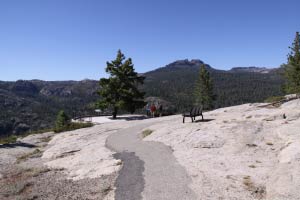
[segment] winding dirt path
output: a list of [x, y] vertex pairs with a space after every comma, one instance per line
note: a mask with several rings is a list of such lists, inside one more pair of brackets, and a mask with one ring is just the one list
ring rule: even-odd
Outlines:
[[176, 160], [172, 153], [172, 149], [162, 143], [154, 142], [150, 142], [142, 141], [141, 130], [155, 123], [151, 122], [126, 129], [124, 129], [111, 135], [107, 138], [106, 145], [108, 148], [116, 152], [115, 157], [122, 160], [123, 166], [115, 184], [116, 188], [115, 197], [116, 200], [138, 200], [142, 199], [153, 200], [172, 200], [176, 199], [185, 200], [191, 200], [196, 199], [196, 195], [194, 193], [188, 186], [191, 180], [184, 168]]

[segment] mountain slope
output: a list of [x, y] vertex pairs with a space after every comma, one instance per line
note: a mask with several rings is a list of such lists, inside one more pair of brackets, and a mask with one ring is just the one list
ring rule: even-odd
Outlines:
[[97, 97], [96, 93], [98, 82], [89, 80], [81, 81], [42, 81], [38, 80], [26, 81], [21, 80], [14, 82], [0, 82], [0, 110], [3, 112], [0, 112], [0, 136], [13, 133], [16, 134], [20, 134], [30, 130], [44, 129], [53, 126], [56, 115], [59, 110], [63, 109], [71, 116], [74, 111], [79, 111], [86, 108], [90, 103], [96, 101]]
[[[281, 89], [282, 79], [275, 69], [268, 73], [250, 72], [246, 70], [228, 71], [218, 70], [206, 65], [206, 67], [210, 73], [214, 83], [215, 93], [217, 98], [215, 103], [215, 107], [221, 107], [254, 102], [260, 102], [270, 96], [280, 95], [282, 94]], [[193, 104], [193, 96], [194, 84], [198, 76], [200, 65], [204, 63], [199, 60], [184, 60], [180, 61], [177, 61], [156, 70], [145, 73], [146, 79], [144, 88], [148, 96], [158, 96], [175, 104], [179, 111], [186, 109]]]

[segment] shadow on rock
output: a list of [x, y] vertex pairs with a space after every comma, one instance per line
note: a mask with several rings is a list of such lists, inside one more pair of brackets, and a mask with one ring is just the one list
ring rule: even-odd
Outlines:
[[0, 149], [3, 148], [10, 148], [21, 147], [34, 148], [38, 146], [32, 144], [20, 142], [18, 142], [16, 143], [6, 144], [0, 145]]
[[197, 120], [193, 122], [209, 122], [214, 120], [216, 119], [205, 119], [203, 120]]
[[119, 116], [121, 117], [116, 117], [118, 118], [114, 119], [111, 117], [108, 119], [115, 120], [127, 120], [125, 121], [139, 120], [150, 119], [148, 117], [144, 116], [123, 116], [125, 117]]

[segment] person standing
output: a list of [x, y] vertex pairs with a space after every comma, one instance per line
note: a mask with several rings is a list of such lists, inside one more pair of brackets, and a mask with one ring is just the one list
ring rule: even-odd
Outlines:
[[164, 106], [160, 105], [158, 111], [159, 109], [159, 116], [162, 117], [163, 111], [163, 107]]
[[151, 115], [150, 107], [149, 103], [147, 103], [146, 108], [146, 115], [149, 116]]
[[153, 103], [150, 108], [151, 114], [153, 118], [155, 117], [156, 107]]

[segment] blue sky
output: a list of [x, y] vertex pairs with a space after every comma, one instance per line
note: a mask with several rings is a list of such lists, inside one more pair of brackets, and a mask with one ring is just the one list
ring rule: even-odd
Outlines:
[[98, 79], [105, 76], [106, 61], [114, 59], [118, 49], [122, 50], [125, 55], [132, 58], [137, 72], [145, 72], [165, 65], [176, 60], [198, 58], [218, 69], [228, 69], [235, 66], [257, 66], [276, 67], [285, 62], [291, 44], [295, 36], [295, 32], [300, 30], [300, 0], [294, 0], [169, 0], [78, 0], [0, 0], [0, 80], [36, 79], [51, 80], [79, 80], [87, 78]]

